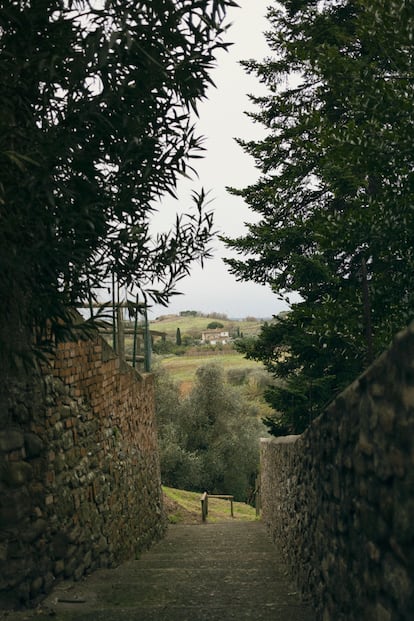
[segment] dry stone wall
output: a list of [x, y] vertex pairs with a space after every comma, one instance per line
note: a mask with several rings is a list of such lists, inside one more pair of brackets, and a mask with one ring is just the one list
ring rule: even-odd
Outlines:
[[56, 580], [64, 578], [78, 579], [86, 573], [99, 567], [106, 567], [137, 554], [163, 533], [164, 527], [158, 451], [155, 425], [153, 377], [149, 374], [139, 374], [119, 360], [103, 339], [98, 338], [60, 345], [50, 367], [44, 368], [41, 376], [32, 374], [18, 381], [9, 380], [0, 405], [0, 607], [10, 607], [36, 601], [49, 591]]
[[389, 350], [331, 404], [303, 435], [263, 440], [261, 445], [262, 491], [263, 516], [275, 540], [281, 548], [299, 585], [313, 599], [318, 619], [325, 621], [412, 621], [414, 617], [414, 324], [407, 330], [399, 334]]

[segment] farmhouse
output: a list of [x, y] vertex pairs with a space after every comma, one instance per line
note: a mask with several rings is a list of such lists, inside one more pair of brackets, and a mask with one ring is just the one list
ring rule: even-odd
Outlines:
[[229, 332], [225, 330], [219, 329], [210, 329], [202, 332], [202, 336], [201, 339], [202, 343], [214, 345], [219, 344], [227, 344], [230, 340]]

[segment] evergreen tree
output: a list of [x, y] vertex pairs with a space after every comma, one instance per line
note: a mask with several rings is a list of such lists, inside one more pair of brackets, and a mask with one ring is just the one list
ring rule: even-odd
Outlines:
[[268, 11], [271, 28], [266, 37], [275, 58], [244, 63], [248, 72], [255, 73], [268, 88], [268, 95], [253, 98], [258, 110], [250, 116], [266, 128], [265, 139], [240, 143], [254, 159], [262, 174], [257, 183], [234, 193], [242, 197], [258, 217], [243, 237], [224, 240], [244, 258], [226, 260], [236, 277], [270, 285], [276, 293], [288, 299], [292, 292], [299, 292], [301, 301], [292, 305], [290, 314], [263, 330], [256, 344], [245, 352], [249, 356], [263, 361], [283, 382], [269, 392], [268, 399], [281, 415], [272, 426], [275, 433], [301, 431], [311, 419], [387, 345], [393, 334], [413, 317], [413, 206], [414, 174], [412, 107], [414, 84], [412, 35], [414, 28], [412, 4], [405, 2], [350, 0], [329, 3], [306, 0], [284, 0]]

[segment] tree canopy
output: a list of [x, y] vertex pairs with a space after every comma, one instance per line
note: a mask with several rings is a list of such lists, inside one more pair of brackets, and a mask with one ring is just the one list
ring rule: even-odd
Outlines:
[[225, 10], [236, 3], [231, 0], [121, 0], [13, 0], [3, 5], [0, 11], [0, 292], [2, 307], [0, 346], [4, 349], [11, 320], [30, 329], [44, 326], [46, 321], [57, 329], [70, 322], [68, 309], [88, 300], [92, 292], [114, 273], [120, 284], [143, 289], [155, 301], [165, 303], [174, 292], [177, 281], [188, 273], [191, 261], [207, 257], [212, 231], [212, 214], [205, 209], [205, 192], [194, 192], [194, 209], [177, 219], [173, 229], [155, 236], [150, 231], [151, 215], [157, 207], [155, 201], [167, 192], [174, 195], [177, 179], [191, 169], [191, 159], [200, 156], [202, 141], [195, 131], [190, 113], [206, 94], [218, 50], [227, 48]]
[[262, 175], [253, 186], [230, 190], [243, 198], [258, 218], [242, 237], [225, 239], [228, 247], [236, 250], [243, 258], [226, 260], [236, 277], [270, 285], [276, 293], [288, 299], [292, 292], [299, 292], [301, 301], [292, 304], [290, 313], [273, 325], [265, 326], [255, 346], [243, 347], [248, 356], [263, 361], [283, 382], [268, 394], [269, 401], [281, 415], [273, 425], [273, 432], [302, 431], [311, 419], [388, 344], [393, 334], [413, 317], [414, 170], [412, 106], [414, 91], [413, 50], [414, 14], [411, 3], [381, 0], [339, 0], [331, 3], [312, 0], [284, 0], [269, 9], [270, 28], [266, 36], [273, 55], [262, 62], [250, 60], [243, 63], [248, 72], [255, 73], [267, 89], [267, 95], [251, 97], [257, 108], [250, 116], [267, 130], [264, 139], [239, 143], [253, 157]]
[[248, 402], [241, 391], [226, 383], [223, 368], [213, 362], [199, 367], [196, 374], [196, 381], [188, 397], [180, 398], [179, 389], [165, 370], [161, 368], [156, 373], [156, 411], [160, 445], [161, 473], [163, 484], [190, 490], [205, 491], [212, 493], [233, 494], [237, 500], [246, 501], [251, 493], [256, 478], [259, 459], [258, 440], [263, 430], [263, 426], [251, 410]]

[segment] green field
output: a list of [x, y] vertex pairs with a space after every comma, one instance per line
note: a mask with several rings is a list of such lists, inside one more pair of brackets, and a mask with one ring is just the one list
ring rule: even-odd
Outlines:
[[159, 364], [167, 369], [175, 380], [180, 383], [185, 382], [185, 383], [194, 381], [197, 368], [203, 365], [214, 362], [222, 366], [225, 372], [231, 369], [264, 369], [263, 364], [255, 361], [245, 359], [239, 352], [229, 353], [217, 352], [213, 352], [209, 355], [200, 355], [194, 356], [190, 355], [161, 357], [158, 358]]
[[219, 321], [230, 334], [234, 333], [238, 330], [245, 336], [257, 335], [264, 320], [251, 318], [239, 320], [229, 319], [217, 319], [205, 316], [189, 316], [170, 315], [150, 321], [150, 329], [165, 332], [168, 339], [175, 339], [177, 328], [179, 328], [182, 336], [188, 335], [197, 338], [201, 337], [201, 332], [207, 329], [208, 324], [214, 321]]
[[[246, 359], [242, 354], [233, 349], [233, 344], [214, 347], [202, 346], [193, 346], [181, 355], [170, 354], [166, 355], [153, 354], [153, 370], [158, 366], [166, 369], [174, 380], [178, 383], [182, 396], [188, 395], [195, 381], [197, 369], [201, 366], [215, 362], [223, 368], [225, 377], [230, 370], [246, 371], [244, 386], [239, 386], [244, 392], [247, 399], [256, 405], [260, 416], [266, 417], [272, 412], [271, 408], [264, 400], [263, 395], [264, 389], [256, 384], [257, 376], [249, 373], [256, 371], [265, 372], [265, 366], [260, 362]], [[239, 332], [245, 336], [252, 336], [258, 334], [264, 320], [249, 318], [242, 320], [229, 320], [204, 316], [187, 316], [169, 315], [150, 323], [150, 329], [166, 333], [169, 340], [175, 341], [177, 328], [180, 328], [181, 336], [189, 335], [198, 338], [210, 322], [219, 321], [232, 335], [239, 327]]]
[[[156, 357], [154, 360], [154, 365], [158, 364], [166, 369], [174, 380], [178, 383], [182, 396], [188, 395], [194, 383], [196, 376], [196, 372], [199, 367], [214, 362], [221, 366], [224, 370], [225, 376], [230, 369], [249, 370], [256, 370], [265, 371], [263, 364], [255, 361], [245, 359], [242, 354], [237, 352], [231, 353], [214, 353], [210, 355], [191, 356], [187, 355], [179, 356], [172, 355], [167, 357]], [[266, 417], [272, 414], [273, 411], [269, 404], [265, 402], [263, 395], [263, 388], [257, 386], [254, 382], [254, 375], [247, 377], [246, 383], [239, 387], [251, 405], [256, 405], [258, 417]]]

